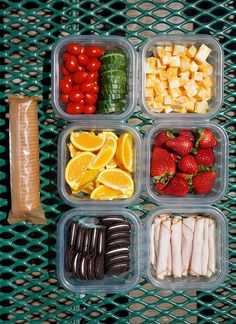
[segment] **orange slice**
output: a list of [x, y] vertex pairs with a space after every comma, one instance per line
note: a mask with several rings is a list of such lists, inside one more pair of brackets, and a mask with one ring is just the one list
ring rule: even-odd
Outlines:
[[130, 172], [134, 171], [133, 170], [133, 143], [131, 134], [127, 133], [123, 133], [118, 139], [117, 144], [116, 159], [118, 163], [119, 166]]
[[78, 149], [82, 151], [90, 152], [94, 152], [100, 150], [104, 144], [106, 139], [106, 138], [103, 133], [100, 133], [99, 136], [94, 134], [94, 132], [72, 132], [70, 135], [70, 139], [72, 144]]
[[117, 168], [113, 169], [107, 169], [98, 174], [97, 181], [98, 181], [102, 184], [111, 188], [119, 191], [125, 195], [126, 196], [130, 197], [133, 195], [134, 189], [134, 183], [132, 178], [130, 174], [129, 173]]
[[81, 153], [83, 152], [79, 151], [71, 142], [66, 145], [68, 146], [71, 158], [72, 158], [76, 155]]
[[98, 200], [109, 200], [120, 199], [129, 198], [123, 194], [122, 193], [121, 191], [113, 189], [104, 185], [100, 185], [99, 187], [95, 188], [92, 192], [90, 196], [91, 199]]
[[104, 134], [106, 138], [111, 137], [112, 137], [117, 140], [118, 140], [118, 138], [116, 134], [114, 132], [110, 131], [103, 131], [103, 135]]
[[117, 146], [117, 141], [113, 138], [115, 137], [108, 137], [105, 142], [105, 143], [99, 152], [94, 158], [89, 165], [89, 169], [94, 170], [99, 170], [106, 166], [113, 158], [115, 154]]
[[93, 181], [89, 183], [82, 187], [81, 189], [77, 190], [72, 190], [72, 194], [77, 194], [82, 192], [83, 193], [90, 195], [91, 193], [95, 188], [95, 184]]
[[108, 164], [106, 166], [107, 170], [108, 169], [116, 168], [117, 167], [117, 163], [115, 159], [116, 158], [112, 158]]
[[71, 189], [76, 190], [80, 187], [81, 181], [83, 178], [85, 174], [89, 164], [91, 162], [95, 155], [93, 153], [89, 152], [84, 152], [80, 154], [73, 157], [68, 163], [65, 169], [65, 179], [68, 184], [71, 188]]

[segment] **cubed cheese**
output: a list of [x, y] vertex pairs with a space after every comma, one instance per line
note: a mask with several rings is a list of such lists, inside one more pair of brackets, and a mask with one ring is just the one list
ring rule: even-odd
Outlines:
[[151, 108], [153, 104], [153, 100], [146, 100], [146, 105], [147, 103], [148, 108]]
[[198, 92], [197, 96], [201, 101], [206, 99], [206, 89], [202, 87], [201, 87]]
[[166, 52], [168, 52], [172, 53], [173, 47], [171, 46], [165, 46], [164, 48]]
[[167, 71], [161, 71], [159, 75], [160, 76], [160, 80], [162, 81], [166, 81], [167, 79]]
[[173, 111], [173, 110], [174, 109], [169, 106], [165, 106], [165, 110], [164, 108], [165, 112], [165, 113], [169, 113]]
[[203, 76], [204, 76], [203, 72], [193, 72], [193, 79], [196, 81], [202, 81], [203, 80]]
[[160, 69], [164, 69], [165, 71], [166, 67], [166, 66], [162, 64], [161, 60], [159, 59], [157, 59], [157, 68]]
[[177, 97], [181, 96], [182, 92], [181, 92], [180, 88], [173, 88], [175, 89], [170, 89], [170, 93], [173, 99], [174, 98], [179, 98]]
[[146, 73], [154, 73], [155, 69], [156, 71], [157, 65], [157, 58], [153, 57], [149, 57], [148, 59], [147, 57], [146, 66]]
[[170, 64], [169, 62], [170, 67], [180, 67], [180, 57], [178, 56], [171, 56], [170, 59]]
[[203, 83], [204, 87], [207, 88], [211, 88], [213, 84], [212, 85], [212, 81], [210, 77], [209, 76], [205, 78], [202, 83]]
[[146, 87], [154, 87], [157, 81], [156, 75], [154, 74], [147, 74], [146, 77]]
[[170, 95], [168, 95], [164, 97], [164, 105], [171, 105], [172, 103], [172, 99]]
[[180, 87], [180, 83], [179, 78], [175, 77], [168, 79], [169, 84], [169, 88], [171, 89], [178, 88]]
[[176, 106], [174, 106], [173, 109], [175, 112], [182, 113], [187, 113], [187, 110], [185, 106], [180, 106], [182, 107]]
[[187, 55], [191, 58], [192, 58], [196, 55], [197, 51], [197, 48], [195, 46], [191, 46], [191, 47], [187, 49]]
[[151, 110], [155, 112], [162, 112], [164, 110], [164, 106], [160, 103], [158, 103], [154, 101], [152, 106]]
[[154, 56], [158, 58], [160, 58], [161, 57], [163, 52], [166, 51], [163, 49], [165, 48], [161, 46], [157, 46], [154, 50]]
[[195, 107], [195, 111], [196, 113], [205, 114], [207, 110], [208, 106], [208, 105], [207, 101], [199, 101], [201, 102], [196, 102]]
[[145, 95], [146, 99], [152, 100], [154, 97], [154, 93], [153, 88], [148, 88], [147, 86], [146, 90], [146, 94]]
[[184, 72], [181, 72], [179, 75], [180, 77], [184, 79], [189, 80], [190, 76], [190, 72], [188, 71]]
[[195, 106], [195, 102], [189, 100], [186, 104], [185, 102], [185, 107], [188, 112], [194, 112]]
[[178, 55], [179, 56], [183, 53], [185, 52], [186, 48], [185, 46], [179, 45], [175, 45], [173, 51], [173, 55], [176, 56]]
[[169, 65], [170, 63], [171, 53], [169, 52], [165, 52], [165, 53], [161, 58], [162, 64], [165, 65]]
[[211, 88], [207, 88], [206, 91], [206, 95], [205, 99], [208, 100], [210, 100], [212, 97], [212, 92]]
[[177, 77], [178, 68], [171, 68], [171, 67], [167, 69], [167, 75], [168, 79], [173, 77]]
[[179, 106], [185, 105], [189, 100], [190, 99], [186, 96], [180, 96], [180, 97], [176, 99], [176, 105]]
[[195, 81], [191, 79], [192, 80], [190, 80], [183, 86], [186, 91], [188, 97], [192, 97], [196, 95], [198, 92], [198, 86]]
[[190, 64], [189, 70], [192, 72], [194, 72], [198, 71], [198, 64], [194, 61], [192, 60]]
[[165, 81], [161, 81], [161, 88], [164, 89], [168, 89], [169, 87], [168, 81], [166, 79]]
[[154, 101], [156, 103], [164, 104], [163, 103], [163, 99], [164, 99], [162, 95], [158, 95], [160, 96], [155, 96]]
[[202, 44], [198, 50], [196, 55], [195, 56], [195, 60], [196, 60], [201, 63], [204, 63], [209, 55], [211, 51], [211, 49], [204, 44]]
[[206, 63], [199, 65], [198, 71], [199, 69], [199, 71], [204, 73], [204, 76], [209, 76], [213, 74], [213, 69], [212, 65], [206, 62]]
[[154, 87], [153, 88], [155, 97], [156, 96], [162, 95], [162, 90], [163, 90], [161, 85], [161, 81], [159, 80], [158, 79]]
[[189, 71], [190, 67], [190, 60], [182, 59], [181, 60], [181, 72]]

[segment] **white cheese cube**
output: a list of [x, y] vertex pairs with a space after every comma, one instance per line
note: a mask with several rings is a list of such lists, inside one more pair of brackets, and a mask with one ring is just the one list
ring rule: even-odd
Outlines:
[[180, 57], [180, 54], [184, 53], [186, 49], [186, 47], [181, 45], [175, 45], [173, 50], [173, 54], [174, 56], [179, 55]]
[[213, 74], [213, 69], [212, 65], [206, 62], [206, 63], [199, 65], [198, 71], [199, 69], [199, 71], [204, 73], [204, 76], [209, 76]]
[[172, 103], [172, 99], [170, 95], [168, 95], [164, 97], [164, 105], [171, 105]]
[[160, 46], [158, 46], [154, 49], [154, 53], [153, 51], [155, 57], [160, 58], [161, 58], [162, 54], [164, 51], [164, 47]]
[[165, 112], [165, 113], [169, 113], [173, 111], [173, 110], [174, 109], [169, 106], [165, 106], [165, 110], [164, 108]]
[[171, 56], [170, 59], [170, 64], [169, 62], [170, 67], [180, 67], [180, 57], [178, 56]]
[[181, 88], [173, 88], [175, 89], [170, 89], [170, 91], [172, 98], [175, 98], [173, 99], [180, 97], [182, 93], [180, 89]]
[[211, 88], [207, 88], [206, 90], [206, 94], [205, 98], [206, 100], [210, 100], [212, 97], [212, 92]]
[[191, 58], [192, 58], [196, 55], [197, 51], [197, 48], [195, 46], [191, 46], [191, 47], [187, 49], [187, 55]]
[[198, 92], [197, 96], [201, 101], [204, 100], [205, 100], [206, 96], [206, 89], [204, 88], [202, 86]]
[[203, 72], [193, 72], [193, 79], [196, 81], [202, 81], [203, 80], [203, 76], [204, 76]]
[[202, 44], [200, 48], [198, 50], [196, 56], [195, 54], [195, 58], [198, 62], [202, 63], [206, 62], [206, 60], [209, 55], [211, 51], [211, 49], [204, 44]]
[[160, 69], [164, 69], [165, 71], [166, 67], [166, 66], [162, 64], [161, 60], [159, 59], [157, 59], [157, 68]]
[[189, 69], [191, 72], [195, 72], [198, 71], [198, 66], [196, 62], [192, 60], [192, 63], [191, 61]]
[[190, 80], [183, 86], [186, 91], [188, 97], [192, 97], [196, 95], [198, 92], [198, 86], [194, 80], [192, 79]]
[[211, 79], [209, 76], [205, 78], [202, 83], [203, 83], [204, 87], [207, 88], [211, 88], [213, 84]]
[[146, 72], [147, 74], [154, 73], [155, 69], [156, 71], [157, 65], [157, 58], [153, 57], [149, 57], [148, 59], [147, 57], [146, 64]]
[[208, 106], [208, 105], [207, 101], [203, 101], [199, 102], [196, 102], [195, 107], [195, 112], [198, 113], [202, 114], [206, 113]]
[[146, 94], [145, 95], [146, 99], [152, 100], [154, 97], [154, 92], [153, 88], [146, 88]]
[[170, 63], [171, 53], [170, 52], [166, 52], [161, 58], [161, 60], [164, 66], [165, 65], [169, 65]]
[[169, 84], [169, 88], [171, 89], [178, 88], [180, 87], [180, 83], [179, 78], [175, 77], [168, 79]]
[[172, 53], [173, 47], [171, 46], [165, 46], [164, 48], [166, 52]]

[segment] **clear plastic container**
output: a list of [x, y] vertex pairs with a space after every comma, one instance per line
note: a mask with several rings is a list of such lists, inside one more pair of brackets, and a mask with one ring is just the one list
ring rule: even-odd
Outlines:
[[[146, 188], [149, 195], [152, 200], [161, 205], [167, 204], [168, 205], [189, 205], [187, 206], [196, 205], [211, 205], [222, 198], [227, 188], [228, 182], [228, 136], [222, 127], [212, 122], [196, 121], [185, 121], [178, 120], [164, 123], [154, 126], [150, 129], [145, 138], [145, 154], [146, 158], [145, 177]], [[194, 130], [199, 128], [206, 128], [212, 130], [217, 139], [218, 143], [216, 147], [214, 147], [215, 161], [214, 169], [217, 174], [213, 187], [209, 193], [204, 195], [189, 194], [184, 197], [177, 197], [169, 195], [159, 194], [152, 182], [150, 175], [151, 150], [154, 139], [159, 132], [170, 129], [175, 130], [187, 129]]]
[[[131, 126], [113, 122], [109, 123], [109, 128], [107, 123], [100, 121], [98, 126], [96, 122], [90, 122], [78, 123], [74, 123], [65, 128], [60, 135], [58, 145], [58, 190], [60, 195], [65, 202], [73, 207], [89, 205], [103, 207], [105, 202], [107, 206], [116, 206], [125, 207], [131, 205], [139, 196], [141, 192], [142, 176], [142, 158], [141, 154], [142, 150], [142, 143], [141, 138], [138, 132], [135, 128]], [[132, 173], [132, 177], [134, 181], [134, 195], [130, 198], [118, 200], [93, 200], [88, 197], [76, 195], [72, 195], [71, 191], [65, 180], [65, 169], [66, 165], [70, 158], [69, 151], [67, 145], [69, 138], [70, 133], [73, 131], [80, 131], [84, 131], [88, 130], [99, 131], [114, 131], [118, 135], [127, 132], [131, 134], [133, 139], [133, 144], [134, 148], [133, 152], [134, 162], [134, 172]]]
[[[136, 88], [137, 68], [136, 51], [132, 44], [125, 38], [118, 36], [79, 35], [72, 35], [63, 38], [56, 43], [52, 50], [51, 60], [52, 90], [52, 104], [56, 113], [65, 120], [72, 121], [80, 120], [81, 121], [88, 120], [86, 121], [101, 120], [115, 120], [124, 121], [128, 119], [135, 109], [136, 101]], [[65, 112], [65, 105], [60, 100], [59, 82], [61, 78], [62, 53], [65, 52], [66, 45], [71, 42], [75, 42], [84, 46], [95, 45], [105, 50], [125, 50], [128, 61], [128, 91], [126, 103], [122, 113], [118, 114], [96, 114], [88, 115], [84, 114], [78, 115], [72, 115]]]
[[[140, 103], [144, 111], [152, 119], [161, 119], [159, 120], [168, 119], [168, 120], [185, 119], [192, 120], [192, 118], [197, 120], [210, 119], [214, 117], [219, 111], [222, 105], [223, 99], [223, 80], [224, 58], [222, 46], [212, 37], [207, 35], [161, 35], [149, 39], [144, 45], [141, 50], [141, 65], [140, 77], [141, 83], [141, 95], [140, 93], [141, 101]], [[212, 99], [208, 101], [209, 108], [206, 114], [188, 113], [178, 113], [172, 112], [168, 114], [166, 113], [161, 113], [153, 112], [147, 107], [145, 98], [146, 78], [146, 66], [145, 62], [147, 57], [153, 56], [153, 51], [156, 46], [176, 45], [175, 44], [187, 46], [193, 45], [199, 48], [203, 42], [207, 46], [212, 50], [207, 60], [213, 67], [213, 76]]]
[[[228, 224], [225, 216], [218, 208], [202, 206], [196, 207], [182, 207], [174, 206], [172, 207], [161, 207], [151, 212], [147, 215], [145, 233], [147, 250], [146, 275], [148, 280], [152, 285], [161, 289], [170, 290], [188, 290], [192, 289], [197, 290], [216, 290], [224, 281], [228, 272]], [[175, 278], [171, 276], [165, 277], [162, 281], [156, 278], [150, 262], [150, 243], [149, 239], [151, 226], [155, 216], [164, 213], [168, 213], [177, 216], [178, 214], [183, 215], [202, 215], [209, 216], [215, 219], [216, 223], [215, 241], [216, 247], [216, 273], [211, 277], [195, 277], [189, 275], [183, 278]]]
[[[60, 283], [67, 289], [75, 293], [109, 293], [123, 293], [131, 290], [137, 285], [140, 278], [140, 242], [141, 222], [134, 212], [124, 209], [109, 209], [105, 204], [103, 207], [98, 210], [97, 208], [73, 209], [65, 213], [61, 218], [58, 224], [57, 231], [57, 273]], [[102, 280], [87, 280], [81, 281], [73, 277], [72, 274], [66, 271], [64, 262], [68, 230], [70, 225], [73, 220], [78, 220], [82, 218], [84, 222], [92, 223], [96, 223], [96, 219], [104, 216], [122, 216], [131, 224], [130, 241], [130, 269], [128, 273], [120, 276], [107, 276]]]

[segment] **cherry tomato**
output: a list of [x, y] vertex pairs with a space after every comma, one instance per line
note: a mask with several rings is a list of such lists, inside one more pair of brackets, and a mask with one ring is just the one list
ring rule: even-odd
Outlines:
[[96, 58], [101, 56], [104, 52], [103, 50], [95, 46], [90, 46], [86, 48], [86, 54], [90, 57], [94, 57]]
[[94, 72], [88, 72], [88, 75], [86, 81], [89, 82], [94, 82], [98, 80], [98, 72], [96, 71]]
[[62, 93], [67, 94], [69, 94], [72, 90], [72, 83], [67, 80], [64, 78], [60, 80], [60, 88], [62, 92]]
[[69, 95], [69, 100], [73, 102], [77, 102], [82, 100], [83, 98], [84, 100], [84, 94], [80, 91], [76, 91], [72, 90]]
[[73, 88], [72, 86], [73, 91], [80, 91], [80, 86], [78, 85], [73, 85]]
[[77, 70], [74, 75], [73, 78], [73, 80], [74, 82], [79, 84], [80, 83], [85, 82], [83, 81], [87, 80], [88, 73], [85, 71], [81, 71]]
[[70, 114], [79, 114], [83, 113], [84, 109], [85, 106], [83, 102], [71, 102], [67, 104], [66, 108], [66, 112]]
[[90, 104], [86, 104], [84, 107], [84, 111], [83, 109], [84, 114], [92, 114], [96, 111], [96, 107], [94, 105]]
[[67, 44], [66, 48], [68, 53], [72, 55], [76, 55], [76, 56], [80, 54], [81, 52], [81, 46], [77, 45], [79, 44], [74, 43], [70, 43], [68, 44]]
[[60, 99], [63, 103], [67, 104], [69, 101], [69, 95], [64, 93], [62, 93], [60, 97]]
[[93, 88], [95, 84], [93, 83], [95, 82], [83, 82], [82, 84], [81, 82], [80, 90], [84, 93], [86, 93], [92, 91]]
[[71, 55], [70, 57], [66, 59], [65, 64], [66, 69], [70, 72], [74, 72], [77, 69], [78, 65], [78, 61], [76, 57]]
[[91, 92], [92, 92], [97, 94], [99, 91], [99, 87], [97, 83], [94, 83], [93, 88], [92, 86]]
[[78, 65], [76, 72], [77, 70], [80, 71], [85, 71], [85, 67], [80, 65]]
[[85, 93], [84, 98], [85, 102], [88, 104], [92, 104], [92, 105], [96, 103], [97, 99], [97, 95], [91, 92], [87, 92], [89, 93]]
[[66, 69], [64, 65], [62, 65], [61, 70], [62, 74], [65, 76], [69, 76], [70, 74], [68, 70]]
[[89, 59], [87, 55], [83, 53], [79, 55], [78, 58], [79, 64], [83, 66], [83, 65], [87, 65], [89, 61]]
[[91, 72], [92, 72], [96, 71], [100, 69], [101, 63], [97, 58], [91, 58], [87, 64], [87, 69]]
[[72, 79], [71, 75], [67, 75], [69, 76], [65, 76], [63, 79], [71, 83], [72, 83]]
[[71, 56], [66, 52], [65, 51], [62, 55], [63, 62], [64, 61], [65, 61]]

